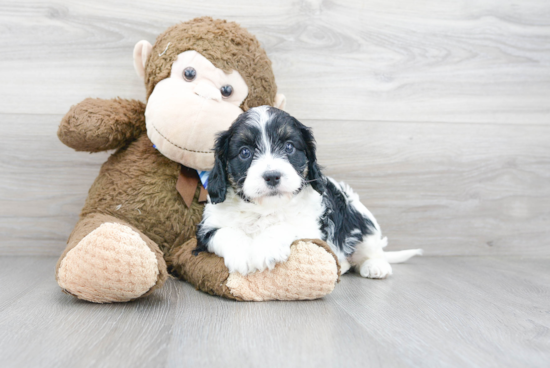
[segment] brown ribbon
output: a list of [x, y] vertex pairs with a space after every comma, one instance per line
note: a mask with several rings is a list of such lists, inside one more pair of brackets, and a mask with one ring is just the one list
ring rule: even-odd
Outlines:
[[204, 203], [207, 199], [207, 190], [203, 186], [198, 175], [197, 171], [191, 168], [181, 165], [180, 171], [176, 185], [176, 189], [180, 194], [185, 204], [190, 208], [198, 185], [200, 186], [199, 203]]

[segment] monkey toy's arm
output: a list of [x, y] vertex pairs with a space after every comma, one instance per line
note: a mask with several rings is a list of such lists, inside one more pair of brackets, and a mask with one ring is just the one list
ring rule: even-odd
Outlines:
[[66, 145], [78, 151], [97, 152], [122, 147], [136, 138], [146, 130], [144, 113], [145, 109], [145, 104], [139, 101], [116, 98], [108, 100], [87, 98], [71, 108], [61, 121], [58, 132], [59, 139]]

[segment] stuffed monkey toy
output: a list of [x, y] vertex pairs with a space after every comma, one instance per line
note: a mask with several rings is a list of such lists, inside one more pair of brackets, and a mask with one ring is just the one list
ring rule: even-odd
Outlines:
[[322, 240], [302, 240], [292, 243], [290, 258], [273, 269], [245, 276], [235, 273], [229, 274], [222, 258], [205, 252], [194, 255], [196, 226], [200, 221], [207, 193], [201, 180], [214, 165], [213, 147], [216, 133], [227, 129], [239, 114], [250, 108], [261, 105], [284, 106], [284, 96], [278, 95], [270, 61], [256, 38], [236, 23], [204, 17], [173, 26], [158, 37], [154, 46], [142, 40], [134, 48], [134, 65], [138, 75], [143, 78], [146, 89], [147, 105], [135, 100], [115, 99], [87, 99], [72, 107], [62, 120], [58, 132], [59, 139], [68, 146], [78, 151], [94, 152], [115, 150], [101, 169], [90, 190], [80, 217], [56, 266], [56, 279], [63, 291], [80, 299], [98, 303], [123, 302], [146, 296], [162, 286], [170, 274], [187, 281], [203, 292], [238, 300], [294, 300], [319, 298], [331, 292], [339, 276], [339, 264], [334, 254]]

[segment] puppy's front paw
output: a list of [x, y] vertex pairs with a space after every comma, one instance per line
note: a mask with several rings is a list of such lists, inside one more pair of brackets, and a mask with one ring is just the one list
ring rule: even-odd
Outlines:
[[221, 228], [215, 233], [208, 246], [208, 250], [224, 259], [224, 263], [230, 273], [237, 272], [243, 275], [246, 275], [252, 271], [249, 266], [249, 262], [251, 250], [251, 240], [244, 232], [231, 228]]
[[272, 271], [259, 272], [243, 277], [237, 273], [229, 274], [226, 285], [232, 295], [238, 298], [251, 301], [280, 300], [307, 300], [320, 298], [330, 293], [334, 288], [338, 280], [339, 270], [337, 258], [328, 245], [320, 240], [299, 240], [290, 246], [291, 254], [285, 262], [277, 264]]
[[244, 252], [240, 251], [235, 251], [229, 254], [224, 257], [224, 261], [225, 265], [228, 269], [229, 273], [237, 272], [244, 276], [254, 271], [254, 270], [249, 267], [249, 255]]
[[379, 279], [384, 278], [392, 274], [392, 268], [390, 264], [386, 260], [382, 259], [368, 259], [361, 265], [360, 270], [360, 274], [362, 277]]
[[251, 260], [250, 266], [258, 271], [262, 271], [266, 269], [273, 269], [277, 263], [279, 263], [287, 261], [290, 255], [290, 246], [291, 244], [284, 241], [273, 239], [264, 239], [266, 238], [253, 242]]

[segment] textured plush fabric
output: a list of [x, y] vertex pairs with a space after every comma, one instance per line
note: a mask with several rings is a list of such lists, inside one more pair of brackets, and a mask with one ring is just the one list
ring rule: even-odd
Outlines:
[[[238, 294], [232, 294], [225, 284], [229, 276], [221, 258], [211, 254], [203, 254], [198, 257], [190, 257], [196, 226], [201, 219], [204, 206], [198, 202], [200, 191], [198, 187], [190, 207], [186, 206], [176, 188], [180, 164], [167, 158], [157, 151], [147, 136], [144, 113], [146, 106], [138, 101], [87, 99], [70, 109], [60, 124], [58, 135], [62, 142], [76, 150], [94, 152], [111, 149], [117, 149], [102, 167], [90, 190], [80, 218], [57, 265], [56, 276], [61, 287], [81, 299], [98, 302], [123, 301], [147, 295], [164, 284], [168, 275], [164, 256], [171, 264], [171, 270], [177, 276], [187, 280], [203, 291], [236, 299]], [[234, 23], [208, 18], [199, 18], [173, 27], [160, 35], [146, 64], [145, 79], [148, 98], [157, 83], [170, 75], [171, 64], [180, 52], [193, 49], [205, 56], [217, 67], [226, 71], [237, 70], [247, 83], [250, 92], [242, 105], [243, 110], [259, 105], [272, 104], [275, 98], [276, 88], [270, 62], [257, 40], [245, 30]], [[143, 244], [155, 255], [158, 271], [156, 283], [144, 292], [154, 273], [151, 260]], [[258, 290], [264, 287], [251, 281], [246, 286], [247, 290]], [[310, 286], [302, 283], [304, 294], [311, 295]], [[127, 276], [117, 278], [112, 275], [114, 269]], [[126, 280], [131, 285], [126, 290], [120, 282]], [[326, 283], [326, 275], [318, 274], [322, 284]], [[255, 282], [265, 282], [270, 285], [271, 280], [257, 278]], [[136, 258], [125, 256], [131, 248]], [[326, 253], [317, 253], [322, 259], [326, 259]], [[334, 260], [329, 269], [336, 268]], [[300, 290], [294, 290], [295, 295], [300, 295]], [[252, 291], [242, 295], [255, 295]]]
[[197, 189], [191, 208], [187, 208], [177, 190], [176, 185], [181, 165], [162, 156], [152, 145], [146, 135], [143, 135], [129, 146], [114, 153], [102, 167], [98, 176], [91, 188], [81, 215], [85, 216], [91, 213], [104, 213], [121, 219], [136, 227], [157, 244], [163, 252], [167, 253], [181, 234], [185, 234], [185, 241], [195, 236], [196, 223], [200, 222], [204, 205], [198, 202], [199, 189]]
[[127, 301], [140, 297], [152, 288], [156, 283], [159, 272], [158, 265], [155, 255], [136, 232], [132, 231], [129, 227], [114, 223], [104, 223], [85, 237], [82, 241], [65, 256], [58, 271], [58, 281], [60, 286], [69, 293], [83, 299], [99, 303]]
[[66, 145], [78, 151], [95, 152], [118, 148], [129, 143], [144, 133], [146, 128], [144, 115], [145, 106], [141, 101], [117, 99], [110, 100], [88, 98], [72, 107], [62, 120], [58, 130], [58, 137]]
[[136, 229], [113, 217], [99, 214], [93, 214], [79, 221], [69, 239], [68, 246], [57, 264], [56, 273], [56, 279], [63, 290], [81, 299], [101, 303], [128, 301], [149, 294], [155, 289], [163, 285], [168, 276], [162, 252], [158, 248], [152, 241]]
[[332, 292], [339, 278], [339, 266], [335, 255], [326, 244], [319, 240], [300, 240], [292, 243], [290, 258], [284, 263], [277, 264], [273, 270], [243, 276], [238, 273], [229, 274], [226, 284], [233, 296], [239, 299], [251, 301], [285, 300], [308, 300], [320, 298]]
[[157, 38], [145, 67], [145, 81], [147, 89], [147, 98], [150, 96], [156, 84], [170, 75], [171, 67], [179, 53], [190, 50], [195, 50], [213, 63], [216, 67], [225, 71], [237, 70], [245, 80], [249, 89], [249, 94], [240, 107], [245, 111], [250, 108], [262, 105], [273, 105], [277, 90], [271, 66], [271, 62], [255, 37], [236, 23], [223, 20], [215, 20], [209, 17], [201, 17], [171, 27]]
[[224, 260], [212, 253], [202, 252], [196, 256], [192, 253], [197, 244], [195, 237], [179, 247], [175, 247], [172, 253], [166, 259], [169, 270], [180, 278], [194, 285], [196, 289], [214, 295], [218, 295], [233, 299], [238, 299], [230, 291], [226, 285], [226, 281], [229, 276], [228, 270], [224, 263]]
[[288, 261], [277, 265], [274, 269], [243, 276], [238, 273], [229, 273], [222, 259], [212, 253], [202, 252], [196, 256], [191, 253], [196, 246], [196, 239], [192, 239], [181, 247], [175, 248], [174, 252], [167, 259], [168, 267], [183, 279], [191, 283], [199, 290], [212, 294], [243, 301], [294, 300], [304, 300], [320, 298], [332, 291], [339, 278], [340, 268], [336, 256], [325, 242], [317, 239], [307, 239], [295, 241], [291, 247], [291, 254]]

